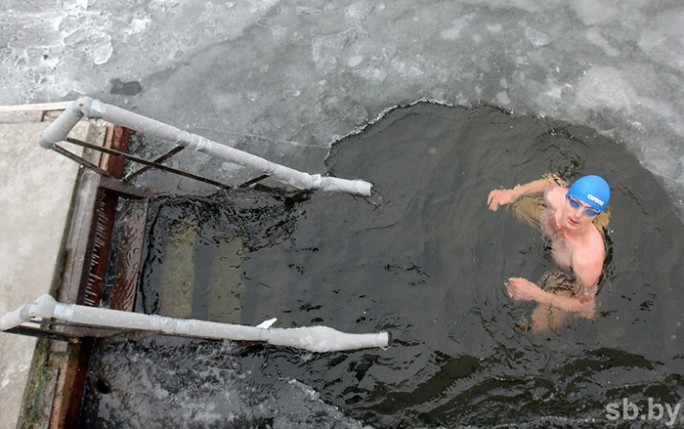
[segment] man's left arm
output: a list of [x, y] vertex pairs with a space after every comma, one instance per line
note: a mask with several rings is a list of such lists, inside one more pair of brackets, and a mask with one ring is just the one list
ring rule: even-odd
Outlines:
[[561, 296], [545, 291], [527, 279], [512, 277], [506, 282], [506, 286], [509, 297], [515, 300], [535, 301], [541, 304], [549, 305], [570, 312], [576, 313], [582, 317], [591, 318], [595, 312], [595, 304], [593, 296], [582, 299]]
[[604, 257], [602, 252], [593, 252], [583, 257], [575, 252], [572, 258], [572, 267], [578, 283], [576, 293], [577, 298], [583, 302], [593, 300], [598, 290], [598, 285], [602, 270]]

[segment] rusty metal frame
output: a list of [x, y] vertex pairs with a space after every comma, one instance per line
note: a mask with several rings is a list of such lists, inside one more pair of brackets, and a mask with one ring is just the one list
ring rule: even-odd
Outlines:
[[[179, 146], [152, 161], [116, 150], [94, 145], [72, 138], [67, 138], [65, 141], [72, 144], [93, 150], [116, 156], [144, 165], [145, 166], [125, 177], [127, 179], [141, 174], [151, 168], [154, 168], [203, 182], [208, 184], [227, 189], [232, 189], [233, 186], [179, 169], [162, 164], [161, 162], [166, 161], [185, 148]], [[93, 168], [88, 161], [76, 155], [71, 154], [69, 158], [79, 163], [85, 167], [89, 168], [101, 174], [97, 167]], [[59, 146], [55, 145], [57, 151], [62, 154], [67, 151]]]
[[[131, 154], [114, 149], [95, 145], [76, 139], [68, 137], [65, 142], [95, 151], [129, 160], [144, 166], [122, 177], [121, 180], [126, 181], [143, 173], [153, 168], [172, 173], [180, 176], [189, 178], [218, 187], [226, 189], [232, 189], [235, 187], [222, 182], [162, 164], [162, 162], [165, 162], [186, 148], [182, 146], [177, 146], [166, 153], [152, 160], [145, 159]], [[84, 158], [75, 154], [56, 144], [51, 148], [58, 153], [104, 176], [113, 177], [109, 172], [95, 165]], [[269, 177], [269, 175], [261, 175], [252, 179], [237, 186], [240, 188], [245, 188], [261, 181]]]
[[[70, 252], [65, 261], [65, 281], [62, 301], [81, 305], [100, 306], [110, 252], [117, 204], [120, 197], [139, 199], [143, 206], [142, 215], [132, 220], [139, 225], [127, 228], [134, 230], [135, 237], [120, 247], [128, 245], [142, 247], [147, 209], [147, 200], [154, 195], [121, 182], [125, 157], [119, 156], [128, 150], [130, 130], [120, 126], [109, 124], [102, 147], [85, 143], [81, 145], [101, 152], [98, 166], [80, 157], [73, 159], [98, 174], [85, 174], [81, 176], [75, 211], [81, 212], [81, 218], [72, 220]], [[38, 329], [55, 335], [54, 339], [67, 340], [58, 360], [57, 383], [56, 388], [61, 394], [54, 396], [50, 416], [50, 427], [61, 428], [79, 427], [80, 411], [92, 347], [96, 338], [112, 339], [126, 335], [119, 330], [106, 329], [44, 321]], [[117, 302], [113, 298], [111, 308], [132, 311], [141, 261], [118, 258], [122, 277], [116, 279], [113, 293], [119, 297]], [[136, 256], [141, 257], [143, 253], [138, 248]]]

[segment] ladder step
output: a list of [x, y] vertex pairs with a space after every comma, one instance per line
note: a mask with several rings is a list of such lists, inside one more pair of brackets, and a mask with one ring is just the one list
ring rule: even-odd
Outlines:
[[241, 301], [245, 288], [241, 280], [242, 270], [242, 256], [245, 242], [241, 236], [237, 235], [232, 238], [221, 242], [215, 252], [212, 263], [209, 279], [207, 302], [208, 302], [208, 320], [226, 323], [241, 323]]
[[198, 221], [194, 216], [190, 216], [180, 225], [169, 232], [168, 242], [162, 260], [158, 296], [158, 315], [179, 318], [190, 318], [192, 314], [192, 300], [195, 283], [195, 245], [198, 234]]

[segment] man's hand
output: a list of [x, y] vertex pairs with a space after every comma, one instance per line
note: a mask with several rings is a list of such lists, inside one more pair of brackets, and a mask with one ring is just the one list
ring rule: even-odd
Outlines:
[[560, 296], [544, 291], [535, 284], [526, 279], [522, 278], [511, 277], [505, 284], [509, 297], [514, 300], [531, 301], [535, 301], [541, 304], [548, 304], [566, 311], [575, 312], [578, 316], [590, 319], [594, 317], [596, 312], [596, 305], [593, 299], [583, 302], [576, 298], [564, 297]]
[[489, 192], [487, 203], [490, 210], [495, 211], [497, 210], [499, 206], [513, 203], [517, 198], [513, 190], [509, 189], [496, 189]]
[[511, 277], [505, 284], [509, 297], [515, 300], [532, 301], [540, 301], [541, 297], [544, 293], [543, 290], [533, 283], [526, 279], [522, 278]]
[[595, 316], [596, 312], [596, 304], [593, 298], [590, 300], [585, 302], [581, 302], [577, 313], [581, 317], [585, 317], [583, 318], [591, 319]]

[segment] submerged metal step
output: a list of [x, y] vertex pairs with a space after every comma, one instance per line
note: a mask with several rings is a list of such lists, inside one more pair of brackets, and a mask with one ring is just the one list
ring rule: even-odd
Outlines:
[[193, 293], [195, 286], [195, 244], [198, 233], [198, 220], [194, 218], [183, 219], [183, 223], [170, 231], [165, 251], [163, 253], [163, 262], [161, 266], [161, 273], [159, 282], [158, 301], [158, 315], [179, 318], [192, 318], [192, 309]]
[[219, 243], [213, 258], [209, 280], [208, 295], [208, 320], [226, 323], [241, 323], [241, 299], [246, 287], [241, 281], [242, 268], [242, 256], [244, 249], [244, 241], [240, 235], [236, 235], [229, 239], [225, 239]]

